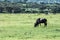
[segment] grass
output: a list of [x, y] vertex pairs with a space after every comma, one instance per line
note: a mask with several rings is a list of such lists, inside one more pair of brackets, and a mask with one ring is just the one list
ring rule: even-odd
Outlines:
[[[0, 40], [59, 40], [60, 38], [60, 14], [53, 15], [53, 14], [46, 15], [44, 14], [0, 14]], [[34, 28], [34, 24], [37, 18], [40, 18], [38, 17], [42, 18], [46, 18], [48, 21], [48, 26], [46, 27], [45, 28], [43, 24], [41, 24], [43, 25], [36, 28]]]

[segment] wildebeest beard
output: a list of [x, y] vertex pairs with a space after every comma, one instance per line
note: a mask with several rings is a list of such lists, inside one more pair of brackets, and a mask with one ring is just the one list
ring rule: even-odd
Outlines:
[[40, 24], [41, 26], [41, 23], [44, 23], [44, 26], [47, 26], [47, 19], [43, 18], [44, 19], [38, 18], [35, 23], [34, 26], [35, 27], [36, 27]]

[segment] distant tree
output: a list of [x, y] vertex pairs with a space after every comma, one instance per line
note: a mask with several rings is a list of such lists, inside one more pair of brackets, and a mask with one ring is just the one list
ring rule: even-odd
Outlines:
[[2, 7], [0, 7], [0, 13], [2, 13], [4, 8]]
[[4, 2], [5, 2], [9, 0], [4, 0]]
[[10, 13], [12, 13], [12, 9], [14, 8], [11, 7], [6, 7], [6, 11]]
[[19, 0], [19, 3], [22, 3], [22, 0]]
[[46, 4], [44, 2], [40, 2], [40, 4]]
[[40, 9], [43, 14], [43, 10], [47, 8], [46, 7], [45, 5], [41, 5], [40, 4], [39, 11]]
[[29, 0], [24, 0], [24, 4], [25, 3]]

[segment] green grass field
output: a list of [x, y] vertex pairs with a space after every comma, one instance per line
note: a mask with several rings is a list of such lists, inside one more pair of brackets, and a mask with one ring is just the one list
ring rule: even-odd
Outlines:
[[[0, 14], [0, 40], [60, 40], [60, 14], [53, 15], [53, 14], [46, 15], [44, 14]], [[38, 17], [42, 18], [46, 18], [48, 21], [48, 26], [46, 27], [44, 27], [44, 24], [41, 24], [43, 25], [35, 28], [34, 29], [34, 24], [37, 18], [40, 18]]]

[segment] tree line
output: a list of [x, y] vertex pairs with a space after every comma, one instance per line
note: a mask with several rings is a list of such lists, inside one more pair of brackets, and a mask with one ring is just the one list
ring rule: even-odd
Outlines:
[[60, 4], [58, 3], [48, 3], [40, 2], [39, 4], [35, 2], [28, 2], [27, 4], [27, 0], [23, 1], [25, 2], [21, 2], [21, 1], [16, 3], [12, 3], [8, 1], [4, 0], [6, 1], [0, 2], [0, 13], [44, 13], [48, 14], [50, 12], [51, 13], [55, 13], [53, 14], [58, 13], [60, 13]]

